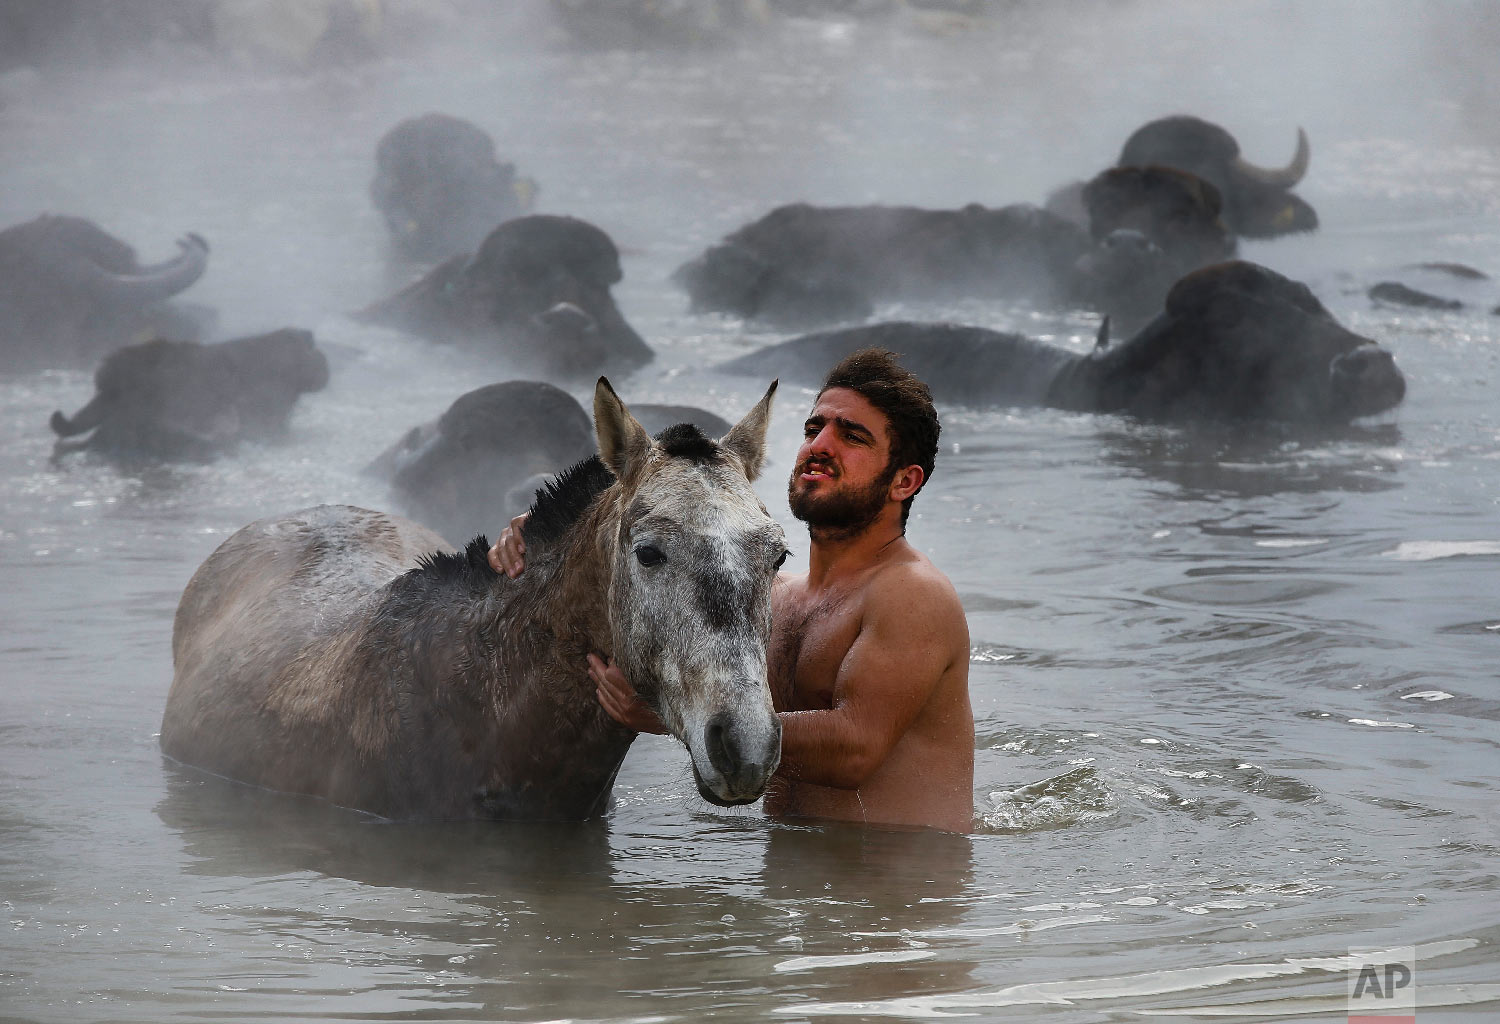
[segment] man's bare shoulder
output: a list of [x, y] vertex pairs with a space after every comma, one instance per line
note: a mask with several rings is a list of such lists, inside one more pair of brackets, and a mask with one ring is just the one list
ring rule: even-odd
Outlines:
[[914, 590], [925, 596], [936, 598], [945, 596], [957, 603], [958, 597], [950, 579], [923, 553], [903, 540], [902, 548], [891, 557], [879, 565], [871, 581], [883, 596], [892, 591], [899, 593]]
[[922, 552], [903, 542], [904, 548], [880, 567], [870, 580], [865, 600], [865, 615], [893, 612], [908, 616], [921, 615], [947, 621], [966, 630], [966, 621], [961, 601], [950, 579]]

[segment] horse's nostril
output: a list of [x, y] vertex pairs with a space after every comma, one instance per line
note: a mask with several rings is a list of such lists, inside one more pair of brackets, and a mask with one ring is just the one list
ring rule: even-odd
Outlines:
[[732, 802], [743, 802], [759, 796], [780, 759], [781, 739], [780, 723], [773, 714], [764, 723], [753, 715], [748, 719], [726, 710], [713, 715], [704, 727], [702, 736], [704, 753], [709, 764], [718, 775], [725, 790], [717, 795], [732, 798]]
[[727, 727], [727, 715], [720, 713], [711, 719], [705, 729], [705, 747], [710, 763], [718, 772], [727, 777], [736, 774], [739, 766], [740, 759], [732, 730]]

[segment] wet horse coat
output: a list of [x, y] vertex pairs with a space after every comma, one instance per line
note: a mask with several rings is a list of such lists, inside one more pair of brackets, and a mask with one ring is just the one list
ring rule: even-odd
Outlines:
[[393, 818], [580, 818], [601, 813], [632, 736], [597, 705], [584, 661], [591, 650], [612, 654], [671, 731], [687, 744], [701, 794], [718, 804], [744, 803], [759, 797], [779, 758], [780, 729], [765, 680], [771, 585], [785, 539], [749, 486], [763, 462], [771, 392], [717, 443], [690, 427], [674, 428], [653, 441], [601, 378], [594, 402], [600, 453], [571, 470], [537, 501], [528, 533], [528, 572], [512, 581], [488, 568], [483, 537], [462, 553], [445, 552], [439, 537], [415, 523], [363, 509], [324, 506], [251, 524], [227, 540], [197, 571], [178, 606], [173, 642], [175, 676], [162, 724], [161, 747], [172, 758], [250, 783], [305, 794]]

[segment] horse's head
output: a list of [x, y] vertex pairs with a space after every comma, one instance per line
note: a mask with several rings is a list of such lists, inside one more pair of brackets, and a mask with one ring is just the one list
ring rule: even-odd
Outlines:
[[742, 804], [760, 797], [779, 760], [781, 732], [768, 687], [766, 647], [770, 637], [772, 581], [786, 554], [784, 534], [750, 486], [762, 467], [774, 383], [747, 416], [715, 442], [690, 425], [671, 426], [654, 440], [615, 395], [607, 380], [600, 378], [595, 395], [595, 420], [601, 459], [620, 482], [603, 546], [612, 556], [609, 602], [616, 660], [634, 687], [689, 750], [699, 792], [717, 805]]

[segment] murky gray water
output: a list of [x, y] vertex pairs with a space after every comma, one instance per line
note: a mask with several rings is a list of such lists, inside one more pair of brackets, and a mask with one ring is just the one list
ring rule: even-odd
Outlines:
[[[0, 225], [52, 211], [91, 216], [156, 260], [188, 229], [212, 240], [210, 273], [187, 297], [218, 309], [225, 335], [295, 323], [335, 350], [334, 383], [298, 408], [291, 440], [198, 467], [125, 475], [97, 463], [50, 467], [47, 415], [92, 393], [84, 372], [0, 378], [0, 1018], [45, 1022], [275, 1019], [679, 1021], [973, 1013], [1000, 1019], [1125, 1020], [1158, 1014], [1280, 1020], [1343, 1017], [1349, 948], [1418, 946], [1422, 1019], [1487, 1020], [1500, 1006], [1500, 837], [1494, 810], [1500, 795], [1500, 413], [1500, 315], [1414, 313], [1372, 306], [1362, 287], [1388, 267], [1419, 259], [1463, 260], [1500, 275], [1500, 143], [1492, 26], [1459, 5], [1067, 5], [1066, 24], [1020, 13], [953, 34], [837, 23], [783, 22], [742, 49], [693, 54], [572, 52], [550, 36], [442, 24], [369, 65], [308, 74], [216, 65], [195, 54], [11, 80], [0, 122]], [[542, 209], [594, 220], [626, 251], [621, 307], [661, 356], [620, 390], [627, 400], [686, 401], [738, 416], [762, 385], [705, 373], [706, 364], [777, 337], [690, 314], [666, 275], [705, 244], [780, 201], [1035, 202], [1054, 184], [1104, 167], [1134, 125], [1182, 109], [1224, 122], [1261, 163], [1284, 160], [1300, 123], [1313, 139], [1313, 169], [1300, 191], [1323, 215], [1317, 236], [1247, 245], [1244, 255], [1309, 281], [1342, 321], [1393, 348], [1411, 387], [1397, 414], [1334, 437], [1188, 430], [1038, 410], [948, 411], [938, 472], [917, 505], [911, 535], [955, 580], [970, 618], [977, 727], [976, 834], [964, 837], [776, 824], [699, 801], [676, 744], [647, 736], [630, 753], [609, 818], [581, 826], [396, 826], [175, 768], [157, 750], [176, 598], [202, 557], [247, 520], [325, 500], [389, 507], [390, 497], [357, 469], [403, 431], [505, 369], [353, 322], [342, 314], [387, 292], [383, 229], [366, 196], [375, 140], [394, 121], [433, 108], [473, 118], [542, 189]], [[882, 312], [959, 318], [1089, 346], [1094, 324], [978, 305]], [[762, 497], [791, 528], [781, 489], [809, 394], [782, 394]]]

